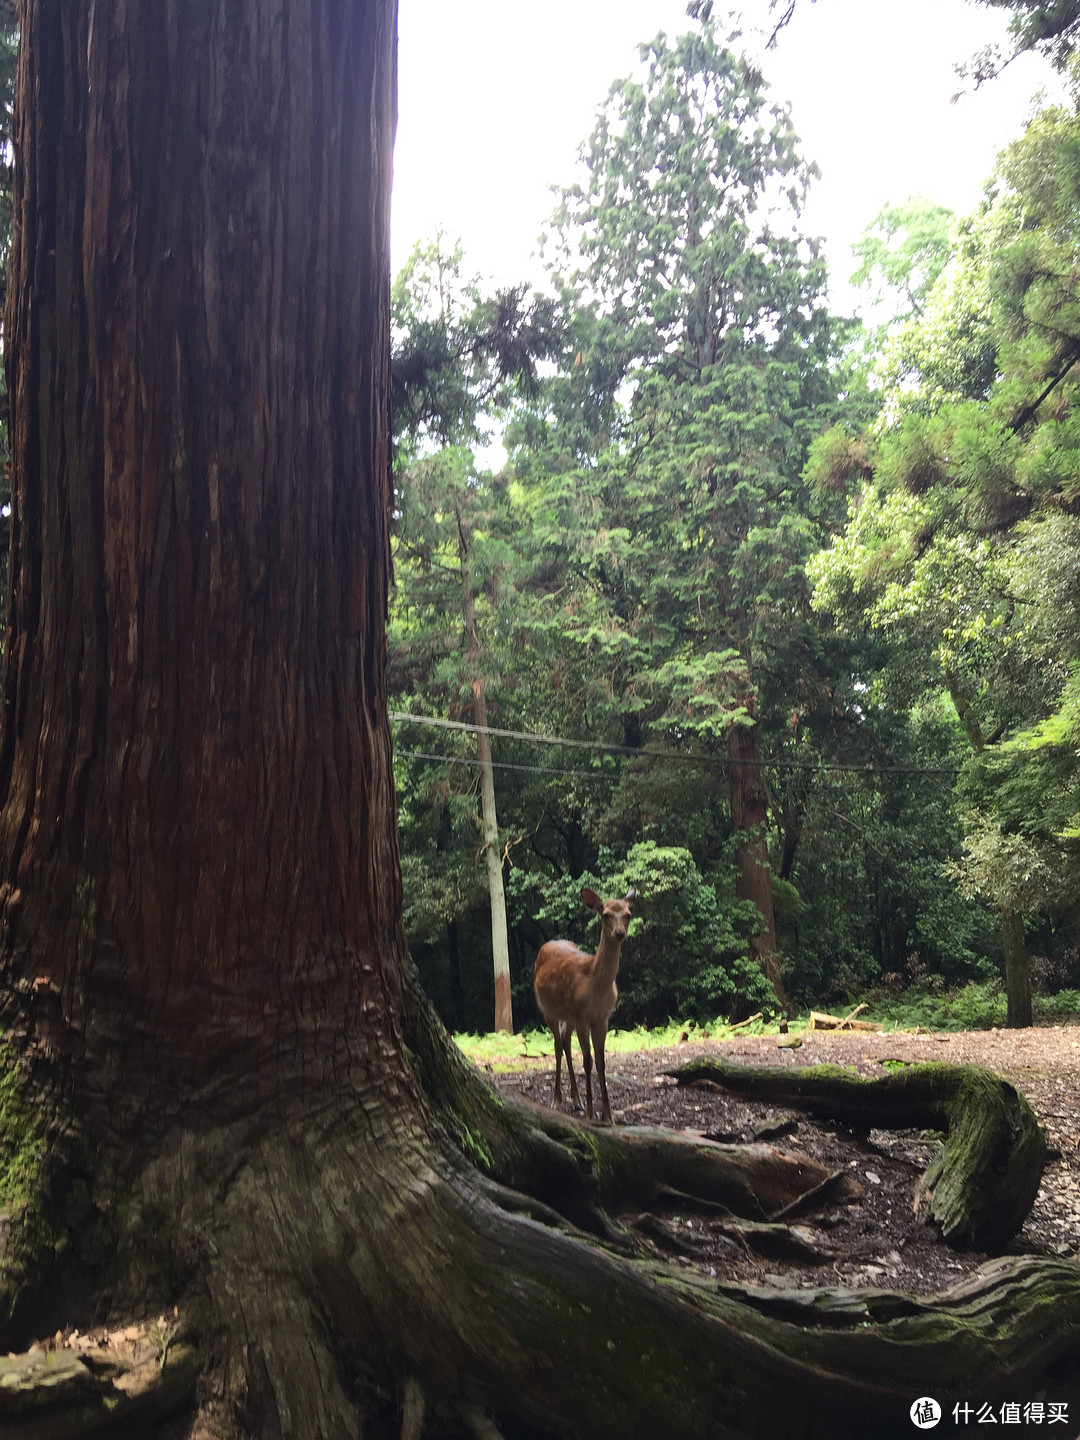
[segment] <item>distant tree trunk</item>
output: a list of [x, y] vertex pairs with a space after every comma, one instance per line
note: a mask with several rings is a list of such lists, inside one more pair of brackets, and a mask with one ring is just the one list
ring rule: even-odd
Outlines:
[[1012, 1028], [1025, 1028], [1033, 1025], [1033, 1016], [1030, 975], [1023, 920], [1021, 913], [1010, 909], [1001, 912], [1006, 978], [1007, 1010], [1007, 1027]]
[[491, 751], [484, 682], [481, 672], [482, 652], [476, 618], [469, 550], [469, 534], [464, 520], [459, 516], [459, 544], [463, 585], [463, 605], [467, 656], [472, 666], [473, 714], [477, 730], [477, 745], [481, 783], [481, 811], [490, 906], [495, 998], [494, 1027], [496, 1032], [513, 1033], [513, 1024], [507, 920]]
[[464, 1028], [464, 994], [461, 971], [459, 940], [459, 927], [457, 919], [452, 919], [447, 922], [446, 930], [450, 984], [451, 1010], [454, 1028], [460, 1030]]
[[[1003, 900], [998, 907], [1002, 923], [1003, 945], [1006, 972], [1007, 1024], [1008, 1028], [1028, 1028], [1033, 1022], [1030, 977], [1022, 913]], [[980, 755], [998, 736], [984, 736], [973, 706], [964, 694], [957, 675], [949, 670], [946, 679], [955, 710], [976, 755]]]
[[782, 808], [779, 827], [780, 833], [781, 855], [778, 873], [780, 878], [789, 881], [794, 871], [796, 857], [802, 833], [805, 815], [805, 807], [802, 801], [790, 795], [785, 798]]
[[732, 725], [728, 729], [728, 748], [732, 825], [737, 836], [741, 836], [737, 856], [736, 894], [739, 898], [753, 901], [762, 916], [762, 928], [752, 941], [752, 952], [770, 981], [781, 1009], [787, 1013], [789, 1006], [780, 972], [770, 869], [767, 846], [768, 797], [756, 725]]
[[[0, 750], [0, 1163], [0, 1348], [125, 1310], [179, 1309], [206, 1367], [191, 1434], [206, 1440], [343, 1440], [418, 1431], [425, 1397], [439, 1404], [439, 1433], [478, 1436], [494, 1410], [513, 1433], [595, 1440], [832, 1439], [839, 1414], [852, 1433], [904, 1436], [917, 1381], [942, 1401], [1049, 1393], [1046, 1368], [1075, 1354], [1080, 1322], [1075, 1266], [1033, 1259], [919, 1308], [887, 1296], [807, 1327], [586, 1238], [620, 1173], [640, 1189], [649, 1158], [629, 1141], [501, 1102], [453, 1047], [419, 991], [404, 941], [385, 670], [388, 569], [389, 199], [396, 9], [390, 0], [24, 0], [16, 124], [16, 232], [6, 321], [14, 418], [12, 552]], [[684, 1158], [666, 1185], [684, 1190], [720, 1149], [668, 1138], [647, 1153]]]

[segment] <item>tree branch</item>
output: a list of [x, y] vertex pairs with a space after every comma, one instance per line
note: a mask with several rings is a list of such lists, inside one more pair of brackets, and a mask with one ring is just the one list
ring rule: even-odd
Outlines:
[[1074, 343], [1067, 352], [1066, 360], [1062, 368], [1054, 375], [1036, 400], [1023, 408], [1010, 427], [1011, 433], [1016, 434], [1032, 419], [1042, 404], [1054, 390], [1067, 376], [1080, 356], [1080, 344]]

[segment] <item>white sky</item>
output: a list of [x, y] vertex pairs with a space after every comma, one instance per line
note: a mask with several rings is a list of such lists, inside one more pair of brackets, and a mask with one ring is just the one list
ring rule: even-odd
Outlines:
[[[555, 205], [551, 187], [573, 182], [577, 153], [612, 82], [634, 71], [638, 43], [692, 26], [679, 0], [400, 0], [399, 117], [393, 208], [394, 265], [401, 265], [415, 240], [432, 236], [439, 226], [465, 245], [467, 268], [497, 283], [543, 282], [535, 246]], [[851, 303], [844, 282], [854, 267], [849, 246], [882, 206], [918, 194], [962, 212], [975, 205], [998, 150], [1021, 132], [1034, 92], [1058, 84], [1049, 66], [1032, 56], [1022, 57], [993, 82], [951, 104], [959, 84], [952, 65], [1005, 33], [1001, 14], [961, 0], [799, 0], [795, 18], [761, 62], [773, 99], [789, 101], [805, 155], [823, 171], [804, 214], [803, 231], [824, 237], [838, 304]], [[768, 0], [744, 0], [744, 48], [759, 53], [769, 25]]]

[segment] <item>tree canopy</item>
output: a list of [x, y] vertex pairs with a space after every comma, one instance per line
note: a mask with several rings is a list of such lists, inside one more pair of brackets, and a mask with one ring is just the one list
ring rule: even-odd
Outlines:
[[[762, 1003], [760, 965], [773, 983], [772, 1004], [904, 985], [928, 974], [943, 984], [1004, 974], [1003, 889], [987, 869], [988, 766], [1013, 766], [1032, 724], [1029, 779], [1062, 794], [1054, 905], [1018, 900], [1030, 937], [1062, 984], [1071, 982], [1074, 912], [1066, 900], [1072, 810], [1064, 740], [1074, 641], [1033, 618], [1068, 614], [1064, 570], [1051, 607], [1019, 604], [1070, 551], [1068, 505], [1032, 509], [1003, 471], [1060, 389], [1070, 384], [1069, 255], [1046, 250], [1071, 205], [1053, 137], [1067, 117], [1044, 114], [1006, 158], [980, 213], [960, 218], [924, 199], [891, 205], [871, 220], [855, 251], [869, 303], [863, 328], [828, 313], [823, 260], [798, 218], [812, 175], [784, 109], [706, 17], [692, 33], [642, 46], [639, 72], [611, 88], [582, 152], [581, 180], [563, 192], [546, 244], [553, 299], [523, 298], [521, 313], [545, 319], [518, 336], [536, 360], [494, 382], [462, 328], [457, 386], [494, 398], [507, 458], [489, 470], [479, 427], [458, 428], [456, 445], [402, 466], [392, 676], [399, 711], [468, 725], [473, 711], [460, 599], [460, 510], [447, 481], [469, 510], [476, 631], [492, 738], [516, 1006], [529, 1023], [531, 958], [542, 939], [577, 930], [574, 882], [602, 884], [605, 869], [649, 895], [628, 857], [686, 878], [686, 912], [723, 914], [725, 935], [694, 957], [666, 938], [660, 904], [633, 923], [639, 953], [655, 939], [680, 959], [669, 983], [624, 986], [625, 1019], [747, 1014]], [[454, 1023], [471, 1024], [485, 986], [471, 961], [482, 913], [476, 822], [479, 773], [463, 733], [400, 724], [402, 830], [421, 970]], [[471, 286], [469, 326], [482, 330], [481, 284]], [[415, 256], [396, 293], [419, 293]]]

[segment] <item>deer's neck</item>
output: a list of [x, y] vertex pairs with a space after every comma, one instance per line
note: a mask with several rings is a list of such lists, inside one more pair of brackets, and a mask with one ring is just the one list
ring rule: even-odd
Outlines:
[[604, 934], [601, 939], [596, 958], [594, 973], [598, 980], [608, 982], [613, 981], [618, 970], [621, 953], [622, 941], [613, 939]]

